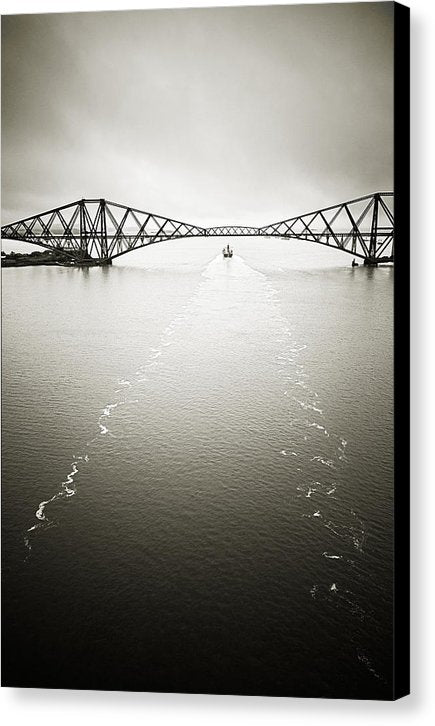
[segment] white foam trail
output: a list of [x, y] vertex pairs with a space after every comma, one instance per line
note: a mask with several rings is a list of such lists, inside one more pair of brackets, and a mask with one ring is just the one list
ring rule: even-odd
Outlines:
[[[47, 521], [45, 510], [46, 506], [52, 502], [64, 496], [68, 497], [72, 496], [76, 493], [76, 489], [74, 485], [74, 478], [78, 471], [77, 461], [73, 461], [71, 465], [71, 470], [67, 475], [66, 479], [61, 484], [62, 489], [50, 498], [39, 503], [38, 507], [35, 513], [36, 517], [40, 523]], [[27, 529], [27, 533], [34, 531], [39, 527], [39, 524], [35, 524]], [[88, 461], [87, 455], [86, 454], [83, 460]], [[27, 547], [31, 549], [29, 540]], [[25, 539], [30, 540], [26, 536]]]
[[319, 408], [317, 407], [313, 404], [308, 404], [308, 408], [309, 408], [314, 411], [322, 415], [323, 415], [323, 411]]
[[362, 532], [360, 536], [354, 535], [352, 537], [352, 541], [354, 546], [358, 551], [362, 551], [365, 540], [365, 532]]
[[[89, 462], [89, 454], [87, 453], [82, 456], [78, 456], [71, 464], [71, 470], [61, 484], [61, 489], [50, 498], [40, 502], [35, 513], [37, 523], [28, 528], [24, 536], [24, 543], [29, 555], [32, 547], [29, 535], [34, 533], [42, 526], [50, 526], [51, 522], [47, 518], [45, 510], [50, 503], [62, 497], [70, 497], [76, 494], [76, 487], [74, 483], [74, 478], [78, 471], [77, 461]], [[183, 323], [187, 316], [178, 314], [171, 324], [165, 328], [160, 343], [160, 347], [151, 347], [149, 358], [144, 364], [138, 367], [135, 376], [141, 375], [144, 369], [154, 367], [158, 365], [157, 359], [162, 355], [162, 346], [167, 346], [171, 343], [164, 338], [173, 334], [175, 326]], [[139, 403], [139, 398], [128, 401], [117, 401], [106, 404], [98, 418], [99, 435], [113, 435], [101, 421], [105, 418], [110, 417], [116, 408], [127, 403]], [[133, 383], [126, 378], [119, 378], [117, 383], [121, 388], [116, 388], [115, 393], [124, 393], [127, 388], [133, 388]], [[190, 307], [196, 303], [200, 287], [191, 298]], [[147, 376], [140, 379], [136, 379], [135, 384], [148, 381]], [[97, 439], [98, 435], [86, 444], [87, 448]], [[183, 306], [184, 311], [189, 306]]]
[[330, 459], [326, 459], [318, 455], [317, 455], [313, 457], [312, 456], [311, 461], [318, 461], [324, 465], [332, 469], [336, 468], [333, 461]]
[[116, 403], [111, 403], [113, 404], [107, 404], [107, 406], [103, 409], [102, 416], [107, 416], [107, 417], [111, 415], [111, 411], [116, 408], [120, 404]]
[[309, 427], [313, 427], [319, 430], [323, 431], [324, 434], [329, 437], [329, 434], [325, 427], [315, 422], [313, 422], [309, 424]]
[[[313, 404], [299, 400], [298, 398], [294, 397], [294, 399], [302, 408], [311, 410], [323, 415], [323, 411], [317, 407]], [[304, 378], [306, 374], [300, 374], [300, 376], [304, 376]]]
[[36, 518], [41, 521], [46, 519], [44, 512], [46, 505], [55, 500], [57, 496], [58, 495], [54, 495], [54, 496], [47, 500], [40, 502], [38, 508], [35, 513]]
[[74, 495], [76, 493], [76, 489], [74, 485], [74, 477], [78, 472], [78, 468], [75, 461], [73, 462], [71, 472], [67, 476], [66, 480], [61, 484], [65, 490], [67, 497]]
[[365, 540], [365, 531], [363, 530], [356, 532], [354, 527], [346, 525], [337, 524], [330, 520], [324, 521], [324, 526], [340, 539], [347, 541], [352, 544], [354, 548], [363, 553], [363, 547]]

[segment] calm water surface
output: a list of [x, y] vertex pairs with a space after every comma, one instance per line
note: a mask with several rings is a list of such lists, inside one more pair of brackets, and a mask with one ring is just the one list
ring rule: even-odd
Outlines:
[[351, 269], [349, 256], [299, 242], [269, 241], [266, 257], [260, 240], [235, 240], [236, 256], [226, 261], [219, 254], [223, 241], [198, 240], [163, 244], [127, 255], [108, 269], [27, 268], [3, 270], [3, 438], [4, 680], [7, 685], [84, 688], [376, 698], [390, 697], [392, 677], [393, 353], [393, 269]]

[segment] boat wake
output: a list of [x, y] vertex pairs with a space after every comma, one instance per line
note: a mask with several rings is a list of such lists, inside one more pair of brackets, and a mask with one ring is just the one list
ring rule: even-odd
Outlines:
[[[326, 578], [312, 583], [309, 596], [323, 607], [345, 610], [361, 624], [371, 615], [359, 603], [349, 584], [359, 558], [363, 557], [366, 538], [366, 524], [358, 514], [346, 504], [346, 490], [347, 440], [328, 422], [326, 408], [313, 388], [307, 370], [309, 350], [303, 341], [295, 341], [291, 325], [282, 312], [279, 295], [266, 275], [253, 269], [236, 254], [230, 260], [218, 255], [205, 268], [195, 291], [152, 345], [145, 360], [137, 363], [131, 372], [126, 371], [114, 382], [113, 393], [96, 418], [95, 434], [84, 446], [81, 455], [72, 457], [68, 472], [55, 493], [37, 504], [33, 521], [23, 535], [29, 557], [35, 536], [56, 524], [53, 507], [56, 501], [69, 499], [78, 493], [78, 478], [92, 457], [94, 445], [99, 441], [116, 436], [116, 426], [112, 431], [112, 422], [122, 407], [136, 405], [147, 393], [147, 384], [157, 373], [177, 335], [209, 300], [210, 292], [226, 293], [241, 280], [255, 279], [256, 286], [260, 285], [276, 330], [274, 364], [288, 413], [286, 437], [277, 439], [276, 455], [289, 470], [288, 482], [293, 483], [296, 509], [305, 525], [307, 543], [318, 549], [315, 570]], [[356, 656], [361, 664], [373, 670], [374, 677], [379, 677], [369, 657], [359, 646]]]
[[332, 430], [331, 424], [327, 420], [326, 408], [316, 391], [312, 388], [307, 370], [309, 350], [305, 344], [294, 340], [290, 324], [281, 313], [279, 296], [265, 277], [264, 284], [270, 288], [269, 295], [271, 303], [275, 308], [275, 316], [281, 323], [276, 341], [279, 346], [276, 362], [283, 384], [283, 394], [288, 402], [289, 429], [292, 436], [277, 449], [277, 454], [285, 459], [289, 467], [289, 481], [295, 482], [295, 496], [299, 503], [300, 518], [309, 525], [306, 534], [307, 547], [311, 540], [313, 551], [318, 547], [317, 561], [313, 561], [312, 572], [321, 574], [321, 578], [310, 586], [310, 595], [322, 609], [329, 608], [345, 612], [358, 623], [356, 627], [354, 657], [377, 679], [384, 680], [373, 665], [370, 657], [360, 645], [364, 640], [364, 629], [375, 614], [361, 605], [352, 585], [360, 580], [359, 567], [363, 566], [364, 548], [367, 537], [367, 526], [362, 517], [348, 504], [349, 496], [347, 489], [347, 453], [348, 441], [340, 432]]
[[172, 342], [172, 336], [194, 313], [205, 287], [209, 286], [212, 280], [218, 281], [226, 277], [244, 277], [252, 275], [262, 277], [261, 273], [258, 273], [247, 266], [240, 257], [233, 255], [230, 268], [225, 265], [225, 260], [219, 255], [209, 263], [202, 273], [202, 279], [191, 297], [163, 331], [159, 339], [150, 349], [147, 359], [136, 368], [135, 372], [118, 378], [114, 387], [113, 399], [104, 406], [96, 421], [97, 432], [85, 445], [83, 453], [72, 457], [69, 471], [56, 492], [39, 503], [34, 514], [35, 520], [25, 531], [23, 535], [27, 561], [32, 550], [34, 538], [45, 530], [57, 524], [55, 517], [51, 514], [50, 505], [73, 496], [77, 493], [76, 480], [82, 470], [90, 460], [93, 446], [101, 436], [115, 437], [110, 428], [109, 421], [120, 407], [137, 404], [146, 391], [141, 384], [146, 383], [149, 375], [159, 364], [161, 358]]

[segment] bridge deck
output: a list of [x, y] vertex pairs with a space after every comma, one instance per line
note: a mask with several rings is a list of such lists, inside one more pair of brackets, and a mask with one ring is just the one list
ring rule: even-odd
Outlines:
[[240, 225], [222, 225], [206, 228], [153, 214], [102, 199], [84, 199], [2, 226], [1, 230], [2, 238], [18, 240], [60, 251], [78, 261], [91, 258], [104, 261], [108, 261], [141, 247], [169, 240], [193, 237], [250, 237], [257, 236], [304, 240], [335, 248], [372, 262], [386, 258], [394, 259], [394, 194], [390, 192], [380, 192], [260, 227]]

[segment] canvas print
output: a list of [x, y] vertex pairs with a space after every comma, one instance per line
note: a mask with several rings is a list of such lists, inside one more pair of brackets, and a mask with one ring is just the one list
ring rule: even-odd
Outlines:
[[[389, 700], [406, 694], [406, 618], [400, 619], [399, 586], [406, 590], [406, 529], [400, 530], [406, 479], [406, 441], [397, 463], [397, 430], [395, 302], [400, 298], [400, 260], [406, 259], [406, 163], [399, 174], [408, 147], [395, 106], [402, 97], [401, 122], [407, 122], [407, 10], [391, 2], [17, 15], [2, 17], [2, 388], [3, 686]], [[406, 336], [406, 307], [400, 320]]]

